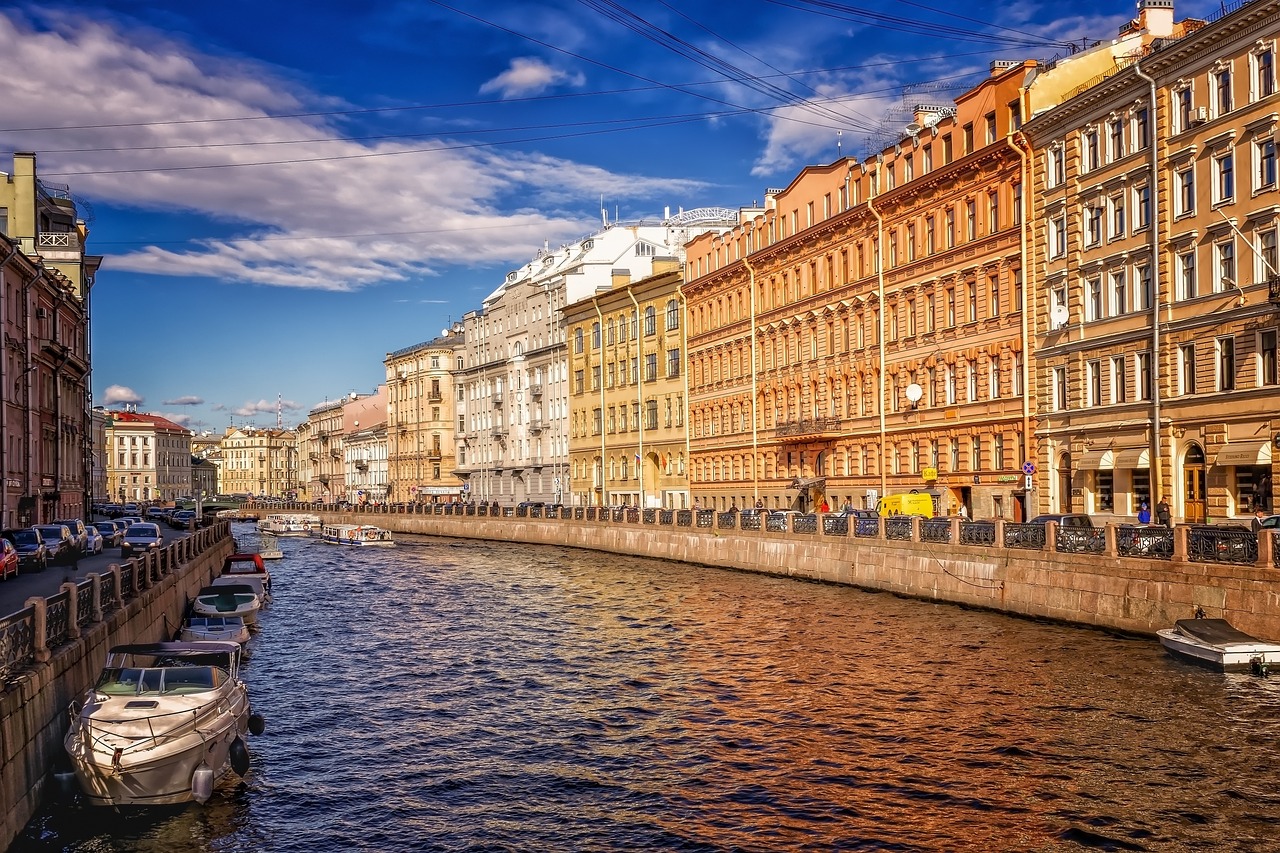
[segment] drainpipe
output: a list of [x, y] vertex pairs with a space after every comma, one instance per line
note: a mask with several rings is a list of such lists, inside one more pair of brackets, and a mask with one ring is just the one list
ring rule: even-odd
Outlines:
[[[879, 358], [879, 366], [877, 388], [878, 394], [880, 463], [880, 497], [885, 497], [887, 493], [886, 417], [885, 412], [885, 372], [886, 368], [885, 345], [885, 318], [884, 271], [885, 260], [883, 248], [884, 237], [883, 216], [874, 208], [873, 201], [877, 194], [873, 191], [868, 195], [867, 208], [877, 221], [877, 247], [876, 258], [878, 289], [879, 327], [877, 331]], [[878, 185], [883, 167], [881, 162], [881, 168], [877, 169], [876, 180]]]
[[[6, 528], [17, 526], [16, 521], [9, 518], [8, 467], [6, 463], [5, 450], [7, 446], [7, 418], [0, 416], [0, 522]], [[0, 261], [0, 280], [3, 279], [5, 269], [18, 251], [17, 245], [5, 241], [6, 245], [9, 250], [7, 255]], [[0, 329], [2, 329], [5, 310], [8, 300], [0, 300]], [[0, 388], [6, 387], [3, 370], [4, 360], [0, 358]]]
[[760, 500], [759, 489], [759, 472], [760, 462], [758, 454], [758, 422], [757, 417], [758, 375], [759, 367], [757, 363], [757, 323], [755, 289], [755, 279], [756, 273], [750, 262], [748, 257], [744, 256], [742, 260], [749, 274], [750, 340], [752, 361], [751, 378], [751, 399], [753, 482], [753, 506]]
[[1158, 93], [1155, 79], [1146, 74], [1139, 60], [1134, 66], [1136, 75], [1150, 84], [1150, 180], [1151, 192], [1150, 196], [1152, 293], [1151, 317], [1152, 335], [1151, 373], [1152, 379], [1152, 464], [1153, 468], [1151, 506], [1157, 503], [1163, 498], [1163, 464], [1161, 442], [1160, 328], [1161, 304], [1159, 237], [1160, 207], [1158, 200], [1159, 161], [1158, 156]]
[[[645, 508], [645, 486], [643, 476], [644, 444], [644, 425], [645, 415], [643, 391], [643, 383], [644, 368], [639, 359], [644, 356], [643, 347], [643, 337], [637, 341], [637, 401], [639, 412], [639, 429], [637, 471], [637, 479], [639, 486], [639, 500], [641, 509]], [[634, 296], [633, 288], [628, 284], [627, 293], [634, 307], [637, 324], [637, 331], [639, 331], [640, 306]], [[603, 395], [603, 377], [602, 379], [602, 397]]]
[[[684, 428], [685, 460], [685, 483], [689, 483], [689, 472], [692, 466], [689, 421], [689, 381], [688, 324], [689, 320], [688, 313], [687, 298], [683, 292], [684, 280], [677, 287], [677, 296], [683, 306], [682, 329], [683, 374], [682, 378], [683, 390], [683, 411], [681, 415]], [[692, 494], [686, 494], [690, 507], [692, 506]]]
[[[609, 494], [607, 484], [605, 462], [607, 449], [606, 444], [606, 432], [604, 427], [605, 407], [605, 387], [603, 373], [601, 369], [602, 374], [599, 387], [601, 409], [600, 434], [601, 460], [600, 464], [601, 506], [608, 506], [608, 500]], [[601, 335], [600, 360], [602, 366], [604, 339], [603, 341], [604, 327], [603, 316], [599, 307], [598, 296], [593, 295], [592, 300], [597, 316]]]
[[[1029, 219], [1026, 209], [1026, 199], [1032, 185], [1033, 173], [1033, 162], [1030, 156], [1029, 144], [1023, 134], [1019, 133], [1013, 136], [1011, 140], [1020, 157], [1022, 189], [1018, 212], [1020, 225], [1020, 270], [1023, 280], [1020, 326], [1022, 353], [1021, 383], [1022, 387], [1022, 417], [1023, 421], [1022, 444], [1023, 462], [1031, 461], [1030, 395], [1031, 391], [1030, 376], [1031, 351], [1030, 318], [1031, 295], [1036, 292], [1032, 286], [1033, 263], [1029, 263], [1028, 248]], [[1027, 489], [1027, 512], [1035, 515], [1031, 492]]]

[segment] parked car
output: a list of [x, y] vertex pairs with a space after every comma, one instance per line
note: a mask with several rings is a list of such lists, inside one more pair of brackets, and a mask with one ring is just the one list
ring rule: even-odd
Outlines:
[[167, 520], [170, 510], [166, 508], [158, 507], [149, 507], [144, 514], [144, 518], [148, 521], [159, 523], [159, 522]]
[[175, 529], [183, 530], [187, 529], [188, 525], [196, 518], [196, 512], [193, 510], [179, 510], [174, 512], [169, 516], [168, 521], [169, 526]]
[[105, 545], [105, 540], [100, 530], [94, 525], [86, 525], [86, 532], [87, 541], [85, 554], [96, 555], [103, 552]]
[[0, 580], [6, 579], [11, 576], [17, 576], [20, 568], [20, 558], [14, 544], [7, 539], [0, 538]]
[[71, 539], [77, 556], [89, 553], [87, 525], [80, 518], [70, 518], [68, 519], [56, 519], [51, 523], [65, 525], [71, 533]]
[[0, 537], [13, 544], [19, 556], [21, 570], [30, 571], [43, 571], [50, 562], [49, 553], [39, 529], [31, 528], [0, 530]]
[[119, 547], [123, 534], [124, 526], [115, 521], [111, 520], [95, 522], [94, 527], [98, 529], [103, 538], [103, 547]]
[[1187, 546], [1189, 555], [1194, 560], [1241, 563], [1252, 563], [1257, 561], [1257, 537], [1243, 524], [1208, 524], [1189, 525]]
[[35, 526], [42, 536], [49, 555], [49, 564], [53, 565], [74, 563], [78, 560], [79, 552], [76, 548], [70, 529], [62, 524], [45, 524]]
[[1082, 528], [1091, 530], [1096, 528], [1090, 515], [1081, 513], [1070, 513], [1060, 514], [1045, 514], [1034, 517], [1029, 523], [1036, 524], [1044, 524], [1051, 521], [1057, 523], [1059, 528]]
[[158, 525], [152, 522], [138, 522], [133, 524], [126, 530], [121, 547], [121, 558], [128, 558], [138, 553], [145, 553], [152, 550], [157, 550], [163, 545], [163, 538]]
[[123, 525], [123, 529], [127, 532], [128, 527], [136, 523], [142, 522], [142, 518], [135, 515], [127, 515], [117, 519]]

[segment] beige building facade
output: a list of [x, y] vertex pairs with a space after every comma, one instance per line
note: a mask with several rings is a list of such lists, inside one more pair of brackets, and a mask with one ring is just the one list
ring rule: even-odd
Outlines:
[[104, 420], [106, 475], [109, 498], [117, 502], [171, 502], [192, 493], [192, 435], [189, 430], [159, 415], [129, 411], [109, 411]]
[[387, 500], [394, 503], [420, 503], [443, 502], [462, 498], [464, 481], [454, 473], [457, 467], [458, 399], [459, 389], [455, 388], [454, 372], [464, 338], [462, 324], [458, 324], [433, 340], [388, 353], [384, 361], [386, 385]]
[[623, 505], [680, 509], [692, 507], [687, 476], [684, 310], [679, 296], [683, 277], [677, 258], [654, 258], [652, 275], [637, 281], [618, 275], [610, 288], [564, 308], [564, 322], [568, 334], [570, 491], [573, 506]]
[[298, 453], [295, 432], [284, 429], [260, 429], [249, 427], [239, 428], [229, 427], [220, 442], [222, 482], [222, 491], [226, 494], [262, 497], [289, 498], [297, 494], [299, 486]]
[[1276, 150], [1280, 103], [1275, 66], [1280, 24], [1280, 3], [1255, 1], [1206, 21], [1174, 22], [1171, 2], [1143, 0], [1138, 23], [1156, 41], [1115, 63], [1108, 75], [1071, 94], [1060, 107], [1036, 117], [1025, 128], [1036, 149], [1034, 185], [1039, 314], [1036, 331], [1041, 447], [1038, 463], [1048, 476], [1039, 508], [1046, 511], [1083, 511], [1126, 520], [1167, 497], [1175, 521], [1202, 522], [1245, 518], [1258, 506], [1273, 510], [1272, 452], [1280, 438], [1280, 375], [1277, 371], [1280, 295], [1277, 249], [1280, 221]]

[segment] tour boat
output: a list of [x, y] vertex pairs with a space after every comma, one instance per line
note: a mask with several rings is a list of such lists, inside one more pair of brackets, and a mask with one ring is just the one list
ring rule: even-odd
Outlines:
[[1223, 619], [1196, 618], [1177, 620], [1174, 628], [1157, 630], [1157, 635], [1165, 648], [1174, 655], [1224, 671], [1252, 671], [1265, 675], [1269, 667], [1280, 664], [1280, 645], [1264, 641], [1236, 629]]
[[395, 545], [390, 531], [370, 525], [361, 525], [339, 524], [322, 527], [322, 540], [326, 543], [356, 546], [391, 546]]
[[218, 583], [215, 579], [215, 583], [200, 590], [192, 604], [192, 615], [207, 616], [240, 616], [247, 625], [256, 624], [258, 612], [263, 604], [256, 587], [246, 583]]
[[204, 802], [211, 796], [214, 784], [231, 769], [243, 777], [249, 770], [249, 753], [242, 736], [248, 730], [261, 733], [262, 718], [251, 715], [247, 689], [239, 677], [240, 645], [226, 642], [172, 642], [112, 647], [100, 676], [78, 707], [73, 704], [70, 727], [63, 742], [78, 781], [90, 804], [112, 806], [177, 804], [191, 801]]
[[321, 525], [321, 519], [317, 516], [309, 514], [271, 514], [259, 522], [258, 528], [261, 532], [268, 533], [278, 536], [310, 536], [316, 526]]
[[184, 622], [179, 634], [179, 641], [220, 641], [244, 644], [250, 639], [250, 633], [242, 617], [236, 616], [210, 616], [192, 615]]

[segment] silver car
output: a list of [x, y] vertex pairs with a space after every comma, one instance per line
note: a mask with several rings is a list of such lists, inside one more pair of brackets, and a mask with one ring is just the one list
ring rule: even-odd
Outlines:
[[121, 546], [121, 558], [128, 558], [133, 555], [159, 549], [163, 544], [163, 537], [157, 524], [150, 522], [138, 522], [129, 526], [125, 533]]

